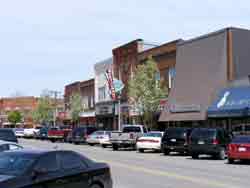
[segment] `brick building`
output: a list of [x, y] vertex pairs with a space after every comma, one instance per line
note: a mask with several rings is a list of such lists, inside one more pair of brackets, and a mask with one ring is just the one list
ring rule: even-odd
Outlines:
[[70, 98], [74, 93], [78, 93], [81, 95], [82, 105], [84, 109], [84, 111], [79, 114], [80, 116], [80, 124], [85, 125], [89, 125], [87, 124], [94, 125], [95, 123], [95, 110], [94, 112], [95, 107], [94, 96], [95, 96], [94, 79], [92, 79], [88, 80], [79, 82], [75, 82], [66, 86], [65, 87], [64, 99], [65, 105], [65, 109], [68, 114], [69, 114], [70, 108]]
[[23, 119], [22, 125], [23, 125], [26, 127], [32, 127], [33, 125], [33, 121], [31, 116], [31, 112], [36, 109], [38, 102], [38, 98], [32, 96], [28, 97], [22, 97], [4, 98], [0, 99], [0, 121], [2, 126], [7, 126], [11, 124], [8, 121], [8, 113], [12, 111], [20, 111], [24, 118]]

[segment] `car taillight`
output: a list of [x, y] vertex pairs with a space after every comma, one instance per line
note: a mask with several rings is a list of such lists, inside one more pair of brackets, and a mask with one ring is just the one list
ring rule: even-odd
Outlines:
[[218, 145], [219, 143], [220, 142], [216, 139], [213, 139], [212, 145], [213, 144], [214, 145]]

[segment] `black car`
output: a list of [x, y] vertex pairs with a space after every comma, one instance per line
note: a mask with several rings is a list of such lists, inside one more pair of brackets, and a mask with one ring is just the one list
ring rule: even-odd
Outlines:
[[16, 136], [13, 130], [11, 129], [4, 128], [0, 128], [0, 140], [8, 141], [10, 142], [14, 142], [18, 143], [17, 137]]
[[94, 132], [97, 131], [97, 128], [93, 126], [88, 126], [84, 127], [79, 127], [72, 130], [70, 141], [75, 144], [84, 143], [85, 143], [88, 136]]
[[192, 131], [190, 138], [189, 145], [189, 151], [192, 157], [192, 158], [196, 159], [200, 157], [198, 156], [201, 154], [211, 155], [215, 158], [220, 159], [224, 159], [226, 156], [226, 151], [227, 147], [231, 140], [231, 136], [225, 129], [221, 128], [197, 128]]
[[184, 154], [188, 152], [188, 139], [192, 131], [192, 129], [179, 127], [180, 128], [168, 128], [165, 132], [163, 137], [162, 138], [162, 152], [165, 154], [163, 155], [167, 155], [171, 152], [178, 152]]
[[3, 188], [59, 188], [112, 188], [112, 182], [109, 165], [103, 163], [97, 163], [92, 161], [87, 158], [72, 151], [58, 151], [60, 150], [50, 151], [19, 150], [17, 151], [9, 151], [0, 153], [0, 187]]

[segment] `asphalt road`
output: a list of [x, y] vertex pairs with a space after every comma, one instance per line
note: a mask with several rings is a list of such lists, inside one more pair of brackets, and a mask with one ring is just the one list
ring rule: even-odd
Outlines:
[[114, 188], [194, 188], [246, 188], [250, 187], [250, 164], [239, 164], [229, 165], [226, 161], [214, 160], [207, 157], [197, 160], [193, 160], [189, 157], [175, 155], [173, 156], [164, 156], [158, 153], [138, 153], [134, 151], [114, 151], [110, 148], [92, 147], [85, 145], [75, 145], [64, 143], [51, 143], [47, 141], [27, 140], [21, 139], [20, 144], [30, 147], [44, 149], [52, 149], [56, 147], [60, 149], [74, 150], [87, 156], [92, 159], [103, 162], [107, 162], [111, 166], [114, 183]]

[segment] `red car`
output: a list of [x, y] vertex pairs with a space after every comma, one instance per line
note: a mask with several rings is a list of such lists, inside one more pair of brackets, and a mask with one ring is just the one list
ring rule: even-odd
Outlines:
[[229, 145], [228, 148], [228, 163], [232, 164], [236, 160], [250, 160], [250, 136], [236, 136]]

